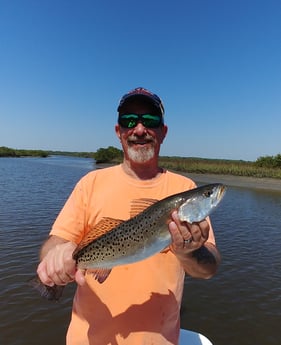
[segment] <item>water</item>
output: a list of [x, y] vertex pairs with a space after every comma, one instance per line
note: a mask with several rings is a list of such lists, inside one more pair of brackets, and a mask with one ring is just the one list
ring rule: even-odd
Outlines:
[[[228, 188], [225, 198], [212, 217], [218, 245], [221, 251], [223, 260], [218, 274], [210, 280], [196, 280], [187, 277], [181, 315], [182, 327], [201, 332], [211, 339], [215, 345], [280, 345], [279, 325], [281, 318], [281, 272], [280, 249], [281, 235], [280, 224], [281, 194], [276, 192], [259, 191], [250, 189]], [[26, 158], [20, 159], [0, 158], [0, 299], [1, 303], [0, 316], [0, 343], [11, 345], [25, 344], [58, 345], [64, 344], [64, 337], [69, 321], [74, 285], [67, 287], [62, 300], [58, 303], [51, 303], [38, 297], [26, 282], [35, 272], [38, 259], [38, 251], [42, 242], [46, 237], [55, 218], [75, 184], [81, 176], [94, 168], [93, 163], [90, 159], [59, 157], [43, 158]]]

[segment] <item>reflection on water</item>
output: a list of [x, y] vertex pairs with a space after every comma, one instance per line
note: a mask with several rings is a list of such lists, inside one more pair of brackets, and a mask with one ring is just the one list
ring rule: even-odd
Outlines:
[[[281, 194], [234, 188], [229, 189], [221, 208], [213, 214], [212, 220], [216, 233], [217, 243], [221, 251], [223, 259], [218, 275], [209, 281], [202, 281], [187, 279], [184, 300], [186, 304], [183, 309], [183, 325], [192, 328], [206, 330], [210, 338], [215, 340], [215, 344], [280, 344], [280, 338], [278, 330], [281, 314], [281, 288], [280, 281], [281, 277], [280, 246], [281, 237], [279, 216], [281, 207]], [[198, 317], [194, 319], [194, 311]]]
[[[280, 338], [278, 329], [281, 317], [281, 278], [280, 245], [281, 237], [280, 224], [281, 194], [270, 192], [233, 188], [229, 188], [222, 203], [212, 217], [218, 245], [221, 251], [223, 259], [219, 272], [216, 277], [206, 281], [187, 278], [182, 309], [182, 327], [199, 331], [207, 336], [217, 345], [242, 345], [263, 344], [280, 345]], [[58, 303], [53, 303], [40, 299], [26, 283], [35, 271], [37, 263], [37, 253], [42, 242], [46, 237], [55, 218], [70, 192], [80, 177], [95, 167], [90, 159], [59, 157], [51, 157], [46, 159], [36, 158], [12, 159], [0, 158], [0, 273], [0, 300], [5, 303], [0, 312], [0, 335], [1, 343], [10, 345], [23, 344], [48, 344], [59, 345], [64, 344], [64, 337], [69, 321], [74, 285], [67, 287], [62, 300]]]

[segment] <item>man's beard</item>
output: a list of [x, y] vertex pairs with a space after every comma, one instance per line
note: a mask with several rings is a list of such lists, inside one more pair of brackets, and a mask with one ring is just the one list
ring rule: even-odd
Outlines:
[[145, 163], [149, 161], [153, 158], [155, 154], [155, 150], [154, 146], [144, 147], [138, 147], [137, 149], [133, 147], [129, 146], [128, 149], [128, 153], [129, 159], [136, 163]]

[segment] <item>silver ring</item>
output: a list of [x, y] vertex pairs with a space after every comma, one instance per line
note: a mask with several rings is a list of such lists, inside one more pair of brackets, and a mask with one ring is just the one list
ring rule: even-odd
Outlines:
[[188, 244], [192, 242], [192, 238], [188, 238], [190, 239], [184, 239], [183, 243], [184, 241], [184, 245], [187, 244]]

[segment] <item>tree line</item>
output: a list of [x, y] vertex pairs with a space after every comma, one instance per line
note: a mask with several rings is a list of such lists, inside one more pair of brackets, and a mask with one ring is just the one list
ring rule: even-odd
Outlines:
[[91, 158], [95, 159], [96, 163], [112, 163], [121, 161], [123, 157], [123, 151], [111, 146], [107, 148], [101, 148], [94, 152], [79, 152], [57, 151], [33, 150], [15, 149], [3, 146], [0, 146], [0, 157], [47, 157], [51, 155], [55, 155], [74, 156], [78, 157]]
[[32, 150], [14, 149], [3, 146], [1, 147], [0, 148], [0, 157], [46, 157], [48, 156], [48, 152], [47, 151], [39, 150]]
[[[15, 149], [2, 146], [0, 149], [0, 157], [47, 157], [50, 155], [65, 155], [83, 157], [91, 158], [95, 159], [96, 163], [117, 163], [122, 161], [123, 157], [123, 151], [119, 149], [112, 146], [105, 148], [100, 148], [95, 152], [69, 152], [59, 151], [29, 150]], [[187, 163], [211, 163], [215, 165], [228, 164], [234, 164], [238, 166], [249, 165], [254, 166], [258, 168], [269, 168], [267, 169], [281, 168], [281, 155], [280, 153], [274, 156], [262, 156], [258, 158], [255, 162], [248, 162], [240, 160], [239, 161], [231, 160], [205, 159], [201, 158], [171, 157], [160, 157], [160, 161], [167, 164], [172, 161], [177, 163], [185, 161]]]
[[258, 167], [271, 168], [281, 168], [281, 154], [278, 154], [274, 156], [263, 156], [258, 158], [255, 163]]
[[[193, 163], [195, 162], [206, 163], [211, 163], [219, 165], [223, 163], [224, 164], [235, 164], [239, 166], [243, 166], [245, 164], [263, 168], [281, 168], [281, 154], [278, 154], [274, 156], [263, 156], [259, 157], [256, 161], [252, 162], [245, 161], [241, 160], [211, 159], [198, 158], [172, 157], [160, 157], [160, 162], [171, 161], [177, 161], [186, 160]], [[98, 163], [104, 163], [117, 162], [122, 160], [123, 156], [123, 152], [115, 147], [110, 146], [107, 148], [101, 148], [96, 151], [93, 156]]]

